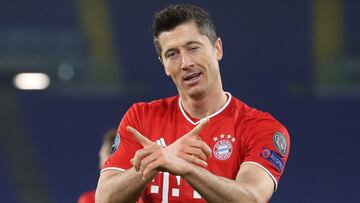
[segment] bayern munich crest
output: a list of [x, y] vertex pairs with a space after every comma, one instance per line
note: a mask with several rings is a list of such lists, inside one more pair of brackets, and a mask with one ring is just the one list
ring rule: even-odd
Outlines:
[[216, 142], [213, 148], [213, 153], [214, 157], [220, 160], [227, 160], [231, 156], [233, 151], [233, 147], [232, 142], [234, 142], [236, 139], [230, 135], [226, 135], [222, 134], [218, 137], [214, 137], [213, 140], [214, 141]]

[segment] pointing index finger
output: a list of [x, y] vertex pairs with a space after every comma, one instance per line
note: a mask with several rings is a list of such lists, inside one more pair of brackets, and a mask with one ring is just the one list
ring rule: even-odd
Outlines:
[[206, 125], [209, 121], [209, 118], [205, 118], [201, 120], [199, 124], [192, 129], [189, 133], [190, 134], [194, 135], [198, 135]]
[[143, 147], [147, 146], [153, 143], [153, 142], [144, 136], [140, 133], [134, 128], [130, 126], [127, 126], [127, 129], [136, 139]]

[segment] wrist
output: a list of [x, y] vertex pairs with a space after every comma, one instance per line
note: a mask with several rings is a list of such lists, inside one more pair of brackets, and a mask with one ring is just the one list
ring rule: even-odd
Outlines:
[[197, 165], [190, 163], [189, 162], [187, 167], [185, 167], [185, 169], [182, 175], [181, 176], [185, 179], [189, 178], [195, 175], [197, 170], [198, 170], [199, 166], [195, 166]]

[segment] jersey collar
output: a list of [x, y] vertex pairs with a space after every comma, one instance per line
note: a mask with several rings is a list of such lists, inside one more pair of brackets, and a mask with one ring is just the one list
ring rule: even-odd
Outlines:
[[[204, 118], [209, 118], [209, 119], [221, 113], [229, 104], [232, 98], [232, 96], [229, 92], [225, 92], [225, 93], [228, 97], [228, 98], [224, 106], [222, 107], [216, 112]], [[190, 118], [189, 117], [183, 108], [181, 102], [181, 97], [179, 97], [178, 103], [180, 110], [182, 114], [186, 119], [186, 120], [190, 122], [191, 124], [196, 125], [200, 123], [201, 119], [196, 122], [195, 122]]]

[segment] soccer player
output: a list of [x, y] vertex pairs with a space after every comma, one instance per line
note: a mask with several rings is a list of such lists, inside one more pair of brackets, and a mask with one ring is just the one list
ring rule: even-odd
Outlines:
[[[104, 132], [102, 139], [102, 143], [101, 147], [99, 151], [99, 168], [101, 169], [103, 166], [106, 160], [107, 160], [113, 150], [114, 152], [115, 150], [116, 149], [112, 150], [112, 147], [115, 147], [115, 144], [114, 139], [115, 141], [116, 134], [116, 130], [114, 129], [109, 129], [105, 134]], [[88, 191], [81, 194], [77, 201], [77, 203], [94, 203], [95, 201], [95, 190], [90, 190], [92, 191]]]
[[284, 170], [290, 147], [290, 139], [286, 128], [269, 114], [252, 108], [223, 90], [220, 74], [219, 63], [223, 56], [222, 41], [216, 34], [214, 25], [206, 11], [194, 5], [177, 5], [170, 6], [154, 15], [153, 30], [155, 47], [167, 75], [171, 77], [177, 88], [179, 95], [146, 103], [136, 103], [127, 112], [122, 119], [118, 128], [116, 151], [110, 156], [101, 172], [96, 193], [96, 202], [260, 202], [267, 202], [277, 188], [278, 182]]

